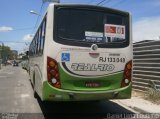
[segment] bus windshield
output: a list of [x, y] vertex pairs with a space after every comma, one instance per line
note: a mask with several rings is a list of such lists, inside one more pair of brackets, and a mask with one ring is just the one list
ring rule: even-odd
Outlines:
[[78, 42], [106, 44], [107, 43], [125, 43], [128, 39], [129, 41], [129, 31], [128, 18], [125, 16], [124, 16], [117, 14], [112, 14], [104, 11], [92, 10], [88, 9], [64, 8], [59, 8], [57, 11], [57, 35], [58, 39], [70, 41]]

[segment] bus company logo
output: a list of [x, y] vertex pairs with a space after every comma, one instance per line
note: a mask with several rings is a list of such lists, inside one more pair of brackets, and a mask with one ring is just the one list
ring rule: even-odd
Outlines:
[[89, 64], [81, 63], [73, 63], [71, 66], [71, 67], [73, 70], [74, 71], [110, 71], [110, 72], [114, 70], [115, 68], [116, 67], [112, 64], [91, 64], [87, 63]]
[[61, 57], [61, 61], [64, 62], [70, 61], [70, 53], [62, 53]]

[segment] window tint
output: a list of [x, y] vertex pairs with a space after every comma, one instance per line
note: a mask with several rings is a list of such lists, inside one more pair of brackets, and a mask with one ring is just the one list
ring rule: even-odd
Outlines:
[[[129, 42], [129, 15], [123, 15], [117, 12], [117, 10], [114, 14], [112, 11], [102, 10], [98, 10], [85, 8], [81, 9], [71, 8], [58, 8], [54, 11], [56, 11], [55, 16], [55, 27], [54, 38], [57, 42], [65, 44], [69, 44], [73, 45], [74, 44], [79, 46], [83, 46], [84, 43], [91, 44], [95, 43], [103, 45], [103, 47], [105, 47], [105, 45], [109, 44], [118, 43], [114, 46], [116, 47], [122, 47], [125, 45], [121, 46], [117, 44], [121, 43], [122, 45], [122, 43], [127, 45]], [[112, 30], [104, 30], [108, 28]]]
[[[76, 40], [83, 41], [85, 38], [85, 31], [99, 32], [103, 32], [103, 14], [96, 14], [96, 12], [92, 12], [88, 11], [89, 12], [85, 12], [82, 10], [75, 10], [69, 9], [65, 10], [61, 9], [62, 10], [59, 10], [58, 14], [61, 14], [58, 17], [58, 36], [62, 38], [65, 38], [71, 40]], [[91, 14], [90, 15], [90, 16], [87, 15]], [[101, 20], [101, 24], [100, 22]]]

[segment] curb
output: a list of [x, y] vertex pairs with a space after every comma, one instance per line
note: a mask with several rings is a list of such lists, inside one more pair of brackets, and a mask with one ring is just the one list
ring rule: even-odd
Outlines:
[[151, 113], [147, 111], [138, 107], [126, 105], [126, 104], [120, 101], [118, 101], [118, 102], [127, 107], [137, 112], [142, 113]]
[[[132, 107], [132, 106], [128, 106], [129, 108], [132, 108], [134, 110], [140, 113], [151, 113], [138, 107]], [[127, 105], [126, 105], [127, 106]]]

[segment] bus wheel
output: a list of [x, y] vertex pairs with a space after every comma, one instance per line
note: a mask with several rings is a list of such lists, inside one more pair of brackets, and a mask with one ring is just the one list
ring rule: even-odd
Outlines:
[[34, 98], [38, 98], [38, 95], [36, 91], [35, 92], [35, 87], [33, 92]]
[[33, 85], [33, 92], [34, 98], [38, 98], [38, 95], [35, 88], [35, 82]]

